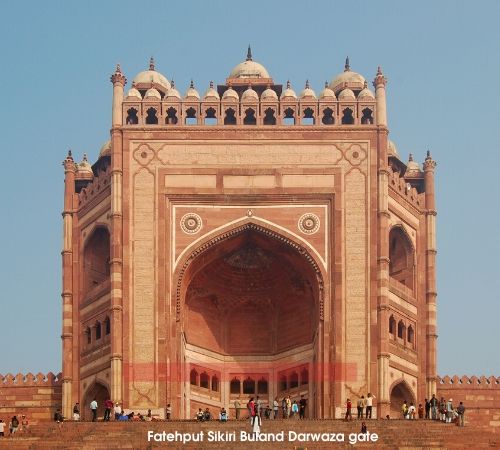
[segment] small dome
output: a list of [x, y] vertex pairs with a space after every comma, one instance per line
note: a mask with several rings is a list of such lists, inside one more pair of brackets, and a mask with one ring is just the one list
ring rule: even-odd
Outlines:
[[138, 84], [155, 84], [159, 85], [164, 88], [165, 91], [171, 87], [170, 83], [167, 78], [160, 73], [156, 71], [153, 58], [151, 58], [149, 70], [141, 72], [134, 77], [133, 83]]
[[399, 154], [397, 148], [395, 144], [392, 140], [388, 140], [388, 155], [393, 156], [399, 157]]
[[180, 100], [181, 98], [181, 96], [179, 92], [175, 87], [175, 84], [173, 80], [172, 80], [170, 89], [168, 89], [165, 95], [164, 99], [169, 99]]
[[111, 156], [111, 140], [107, 140], [102, 146], [99, 153], [99, 158], [106, 156]]
[[185, 95], [185, 99], [195, 99], [199, 100], [200, 98], [200, 96], [198, 92], [194, 87], [194, 82], [191, 80], [190, 86]]
[[248, 89], [243, 92], [241, 99], [243, 101], [247, 101], [251, 100], [258, 101], [259, 99], [257, 92], [250, 87], [252, 86], [249, 86]]
[[341, 100], [354, 100], [355, 98], [354, 92], [351, 89], [347, 88], [343, 90], [342, 90], [338, 96], [338, 99]]
[[413, 155], [410, 153], [406, 171], [404, 175], [406, 177], [418, 176], [422, 173], [421, 172], [420, 168], [419, 163], [413, 160]]
[[285, 91], [281, 94], [281, 100], [288, 98], [292, 99], [296, 99], [297, 97], [295, 92], [291, 87], [290, 81], [287, 81], [287, 87]]
[[323, 90], [321, 92], [319, 98], [322, 99], [330, 99], [335, 100], [336, 98], [335, 94], [328, 86], [328, 82], [325, 82], [325, 86]]
[[77, 164], [77, 168], [76, 177], [80, 179], [89, 179], [93, 178], [93, 173], [92, 168], [89, 162], [88, 161], [87, 156], [88, 155], [84, 154], [83, 159], [80, 163]]
[[230, 86], [223, 94], [222, 99], [225, 100], [233, 99], [237, 101], [239, 101], [239, 97], [237, 92], [233, 89]]
[[229, 78], [270, 78], [269, 74], [263, 65], [254, 61], [253, 60], [250, 46], [249, 45], [246, 60], [234, 67], [229, 76]]
[[350, 58], [346, 58], [345, 68], [343, 73], [340, 74], [332, 80], [329, 86], [337, 95], [339, 91], [345, 88], [358, 89], [363, 89], [366, 80], [363, 76], [355, 72], [350, 70], [349, 59]]
[[268, 86], [266, 90], [265, 89], [261, 95], [261, 100], [278, 100], [278, 96], [276, 92]]
[[151, 88], [146, 91], [144, 98], [154, 98], [161, 99], [161, 95], [158, 90], [154, 88]]
[[374, 95], [370, 89], [368, 89], [367, 84], [367, 82], [365, 81], [363, 90], [358, 94], [358, 99], [369, 99], [373, 100], [375, 99]]
[[133, 85], [131, 89], [128, 91], [127, 96], [128, 97], [133, 97], [137, 98], [142, 99], [142, 97], [140, 93], [135, 87], [135, 85]]
[[306, 83], [305, 88], [302, 92], [301, 91], [300, 98], [312, 98], [316, 99], [316, 95], [314, 91], [309, 87], [309, 83], [307, 79]]
[[220, 100], [220, 97], [218, 93], [214, 88], [213, 82], [211, 80], [209, 88], [207, 90], [204, 95], [204, 100]]

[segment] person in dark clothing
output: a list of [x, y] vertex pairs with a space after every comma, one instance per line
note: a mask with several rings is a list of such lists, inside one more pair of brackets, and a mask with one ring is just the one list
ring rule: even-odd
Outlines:
[[305, 417], [305, 410], [307, 405], [307, 401], [304, 397], [302, 394], [299, 403], [299, 419], [304, 419]]
[[425, 399], [425, 419], [429, 419], [430, 417], [431, 402], [427, 399]]

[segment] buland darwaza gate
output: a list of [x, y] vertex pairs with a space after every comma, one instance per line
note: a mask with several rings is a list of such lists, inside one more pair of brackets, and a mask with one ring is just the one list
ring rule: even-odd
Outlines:
[[124, 95], [125, 78], [119, 66], [111, 78], [113, 89], [111, 140], [104, 145], [96, 162], [75, 162], [70, 152], [65, 160], [63, 276], [63, 414], [69, 418], [75, 401], [87, 406], [95, 396], [101, 406], [106, 396], [132, 410], [162, 414], [170, 402], [174, 418], [192, 418], [199, 407], [234, 409], [235, 398], [245, 405], [249, 396], [259, 395], [264, 403], [288, 395], [308, 398], [308, 417], [340, 418], [346, 399], [373, 393], [376, 416], [395, 415], [404, 399], [415, 402], [436, 392], [436, 330], [434, 162], [428, 152], [422, 167], [412, 159], [404, 163], [389, 138], [386, 111], [386, 80], [379, 67], [374, 80], [374, 94], [363, 76], [351, 70], [348, 59], [343, 72], [331, 80], [317, 96], [308, 83], [298, 96], [289, 84], [276, 84], [264, 66], [253, 60], [250, 48], [246, 59], [232, 70], [224, 84], [210, 86], [201, 97], [192, 81], [184, 97], [151, 63], [149, 69], [135, 76], [130, 90]]

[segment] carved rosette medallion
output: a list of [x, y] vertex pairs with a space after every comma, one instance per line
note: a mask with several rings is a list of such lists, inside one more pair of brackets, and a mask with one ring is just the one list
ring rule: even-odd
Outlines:
[[319, 230], [320, 226], [320, 220], [318, 216], [312, 213], [306, 213], [301, 216], [298, 221], [298, 227], [302, 233], [307, 234], [314, 234]]
[[187, 213], [182, 217], [180, 221], [180, 225], [183, 231], [188, 234], [195, 234], [199, 232], [202, 226], [202, 221], [201, 217], [197, 214], [193, 213]]

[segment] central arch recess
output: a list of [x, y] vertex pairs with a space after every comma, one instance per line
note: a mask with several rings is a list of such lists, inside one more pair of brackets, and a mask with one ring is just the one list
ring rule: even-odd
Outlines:
[[288, 394], [297, 399], [302, 395], [311, 398], [311, 381], [312, 363], [316, 360], [315, 341], [320, 320], [322, 285], [320, 272], [312, 257], [298, 244], [279, 234], [251, 223], [231, 233], [216, 237], [204, 246], [203, 251], [195, 251], [181, 274], [180, 293], [182, 303], [180, 323], [184, 339], [181, 353], [188, 366], [189, 374], [186, 378], [186, 416], [199, 407], [219, 405], [231, 408], [237, 398], [245, 405], [249, 396], [258, 394], [265, 403], [277, 396]]

